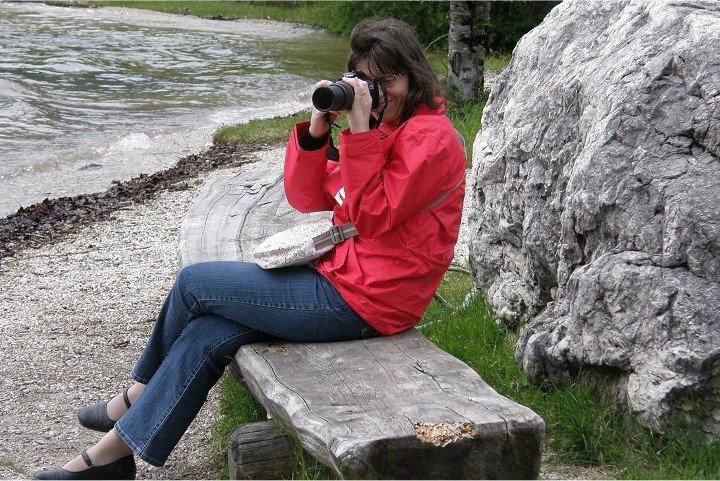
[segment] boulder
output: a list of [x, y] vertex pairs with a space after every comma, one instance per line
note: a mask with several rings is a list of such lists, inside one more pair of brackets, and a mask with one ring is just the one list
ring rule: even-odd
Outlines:
[[609, 383], [612, 392], [653, 429], [699, 429], [713, 438], [720, 434], [720, 53], [720, 3], [711, 0], [641, 1], [566, 0], [552, 10], [543, 23], [520, 40], [509, 65], [496, 83], [483, 115], [483, 127], [474, 144], [469, 264], [477, 282], [503, 323], [523, 326], [515, 355], [527, 374], [537, 379], [564, 380], [583, 372], [596, 374]]

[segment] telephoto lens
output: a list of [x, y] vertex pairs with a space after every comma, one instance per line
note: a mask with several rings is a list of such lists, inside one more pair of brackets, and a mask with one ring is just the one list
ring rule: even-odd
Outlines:
[[348, 110], [351, 109], [354, 101], [354, 92], [353, 88], [342, 80], [342, 78], [358, 78], [367, 82], [368, 89], [372, 102], [372, 109], [378, 108], [379, 104], [379, 81], [369, 79], [361, 72], [350, 71], [343, 74], [341, 79], [326, 87], [322, 87], [315, 90], [312, 97], [312, 102], [316, 109], [323, 112]]
[[354, 99], [354, 92], [351, 86], [342, 81], [337, 81], [326, 87], [322, 87], [315, 90], [312, 96], [312, 100], [313, 104], [317, 110], [322, 112], [347, 110], [351, 109]]

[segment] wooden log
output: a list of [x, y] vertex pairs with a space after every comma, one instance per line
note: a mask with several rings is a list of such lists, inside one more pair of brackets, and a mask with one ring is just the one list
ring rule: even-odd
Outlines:
[[298, 224], [319, 218], [331, 216], [331, 212], [302, 214], [289, 205], [285, 197], [282, 169], [267, 171], [254, 171], [218, 178], [208, 183], [189, 208], [180, 229], [179, 254], [180, 268], [199, 262], [221, 260], [239, 260], [251, 262], [255, 247], [270, 235]]
[[[277, 421], [295, 434], [305, 450], [342, 478], [371, 479], [529, 479], [538, 477], [544, 422], [536, 414], [500, 395], [487, 385], [470, 367], [436, 347], [416, 329], [398, 335], [344, 343], [282, 344], [259, 343], [241, 347], [236, 356], [236, 362], [243, 378], [255, 397]], [[188, 211], [180, 233], [180, 266], [211, 260], [252, 260], [253, 248], [267, 236], [301, 222], [329, 214], [304, 215], [292, 209], [285, 200], [282, 173], [278, 170], [270, 172], [250, 172], [218, 179], [207, 186]], [[266, 471], [259, 462], [251, 474], [244, 471], [242, 476], [279, 479], [290, 475]], [[241, 466], [250, 465], [252, 442], [243, 442]], [[261, 442], [256, 446], [259, 458], [273, 458]], [[269, 450], [287, 453], [285, 441]], [[269, 427], [264, 436], [279, 442]], [[274, 463], [267, 462], [265, 466], [273, 469]]]
[[394, 336], [339, 343], [258, 343], [242, 347], [235, 357], [250, 391], [266, 408], [276, 421], [293, 430], [305, 450], [343, 479], [533, 479], [539, 475], [544, 423], [534, 412], [500, 395], [489, 386], [467, 365], [436, 347], [417, 330], [413, 329]]
[[291, 438], [282, 432], [274, 421], [268, 421], [239, 425], [230, 432], [228, 443], [228, 452], [229, 474], [230, 479], [288, 479], [292, 477], [294, 462], [294, 450]]

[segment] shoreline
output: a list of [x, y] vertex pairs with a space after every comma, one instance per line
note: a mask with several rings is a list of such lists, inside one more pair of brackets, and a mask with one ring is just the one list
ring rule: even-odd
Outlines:
[[199, 153], [189, 155], [179, 160], [173, 167], [150, 174], [143, 174], [126, 181], [113, 181], [112, 186], [105, 191], [65, 197], [49, 198], [26, 207], [21, 207], [14, 213], [0, 219], [0, 264], [4, 258], [14, 256], [20, 249], [44, 246], [58, 241], [81, 226], [107, 219], [115, 212], [135, 203], [143, 203], [154, 198], [162, 192], [170, 190], [183, 190], [189, 188], [189, 182], [202, 173], [222, 168], [233, 168], [253, 160], [248, 160], [253, 154], [273, 148], [272, 146], [257, 144], [217, 144]]
[[[77, 422], [77, 408], [110, 398], [131, 384], [130, 372], [150, 334], [156, 315], [173, 283], [178, 269], [178, 235], [186, 210], [208, 182], [221, 175], [233, 175], [241, 171], [281, 168], [284, 147], [246, 145], [220, 148], [192, 156], [193, 162], [178, 162], [179, 167], [139, 178], [115, 194], [125, 200], [98, 207], [99, 211], [83, 217], [60, 219], [72, 228], [52, 235], [39, 234], [32, 244], [19, 241], [12, 256], [5, 257], [0, 265], [0, 348], [1, 380], [0, 479], [28, 478], [34, 471], [61, 465], [98, 440], [102, 434], [82, 428]], [[208, 447], [213, 422], [221, 416], [216, 389], [212, 390], [208, 400], [164, 467], [158, 468], [139, 461], [137, 479], [218, 479], [226, 447]], [[62, 205], [83, 203], [87, 197], [103, 198], [108, 192], [67, 198], [57, 204], [64, 216]], [[49, 219], [41, 204], [32, 209], [41, 218]]]

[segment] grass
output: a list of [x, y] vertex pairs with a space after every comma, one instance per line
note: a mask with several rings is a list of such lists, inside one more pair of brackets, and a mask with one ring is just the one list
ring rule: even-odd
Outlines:
[[322, 2], [261, 2], [239, 1], [226, 1], [148, 0], [143, 1], [123, 0], [67, 0], [71, 3], [77, 3], [94, 5], [115, 6], [144, 9], [173, 14], [182, 14], [214, 19], [267, 19], [295, 23], [302, 23], [310, 25], [323, 25], [323, 16], [327, 10]]
[[0, 467], [3, 467], [13, 472], [14, 473], [21, 473], [22, 471], [12, 460], [6, 459], [0, 459]]
[[283, 143], [287, 141], [290, 133], [296, 123], [309, 119], [309, 109], [292, 115], [267, 119], [253, 119], [246, 123], [224, 126], [217, 130], [213, 135], [213, 143], [249, 143], [272, 144]]

